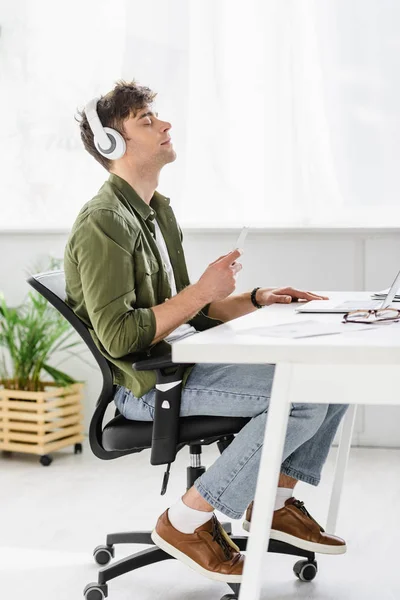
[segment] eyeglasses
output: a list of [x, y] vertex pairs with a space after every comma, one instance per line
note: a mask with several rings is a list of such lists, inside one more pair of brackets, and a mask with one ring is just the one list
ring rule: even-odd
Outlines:
[[395, 309], [391, 308], [380, 308], [382, 309], [359, 310], [352, 311], [347, 313], [343, 316], [343, 323], [363, 323], [370, 324], [380, 322], [394, 322], [400, 320], [400, 310]]

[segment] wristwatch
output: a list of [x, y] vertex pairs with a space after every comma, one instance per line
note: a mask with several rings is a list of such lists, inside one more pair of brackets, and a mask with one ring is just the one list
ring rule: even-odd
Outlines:
[[263, 306], [257, 303], [256, 298], [256, 293], [259, 288], [260, 290], [260, 287], [255, 287], [251, 293], [251, 301], [254, 306], [259, 309], [263, 307]]

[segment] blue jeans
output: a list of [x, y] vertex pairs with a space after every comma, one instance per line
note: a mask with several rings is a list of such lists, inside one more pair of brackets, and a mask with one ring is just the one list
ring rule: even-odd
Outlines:
[[[195, 364], [182, 391], [181, 417], [201, 415], [251, 417], [250, 421], [243, 427], [229, 446], [206, 472], [196, 480], [195, 487], [207, 502], [227, 516], [234, 519], [240, 519], [254, 497], [275, 366], [266, 364]], [[341, 420], [349, 405], [309, 404], [294, 403], [291, 407], [283, 454], [281, 472], [291, 477], [316, 486], [320, 480], [322, 468], [326, 460], [331, 444]], [[148, 421], [153, 421], [156, 389], [152, 389], [139, 400], [127, 388], [119, 386], [115, 395], [114, 401], [121, 414], [128, 419]]]

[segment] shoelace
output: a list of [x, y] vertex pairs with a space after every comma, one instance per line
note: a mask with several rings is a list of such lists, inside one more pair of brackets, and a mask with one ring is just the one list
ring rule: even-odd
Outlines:
[[223, 535], [220, 529], [222, 527], [219, 522], [215, 515], [213, 515], [212, 519], [212, 523], [213, 531], [212, 529], [213, 541], [217, 542], [221, 547], [227, 560], [232, 559], [233, 549], [227, 541]]
[[317, 524], [321, 531], [322, 532], [326, 531], [320, 526], [320, 525], [310, 514], [305, 507], [303, 501], [295, 500], [292, 504], [315, 523]]

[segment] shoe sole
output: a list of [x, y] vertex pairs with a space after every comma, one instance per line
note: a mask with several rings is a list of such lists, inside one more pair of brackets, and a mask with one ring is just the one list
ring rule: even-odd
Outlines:
[[151, 534], [151, 538], [155, 544], [157, 546], [164, 551], [185, 564], [194, 570], [208, 578], [217, 581], [228, 583], [241, 583], [242, 579], [242, 575], [236, 575], [222, 574], [207, 570], [185, 554], [159, 536], [155, 530]]
[[[270, 539], [287, 543], [291, 545], [307, 551], [323, 554], [334, 555], [338, 555], [346, 553], [347, 549], [346, 545], [337, 546], [321, 544], [310, 542], [278, 530], [273, 530], [272, 528], [270, 535]], [[250, 522], [246, 520], [243, 523], [243, 529], [248, 532], [250, 532]]]

